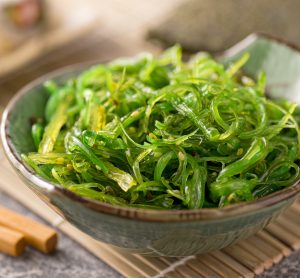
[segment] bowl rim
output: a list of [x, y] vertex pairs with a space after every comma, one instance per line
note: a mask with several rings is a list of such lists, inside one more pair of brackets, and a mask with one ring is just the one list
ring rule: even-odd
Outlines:
[[[42, 190], [50, 195], [52, 194], [61, 195], [81, 204], [90, 209], [98, 212], [128, 219], [149, 222], [188, 222], [198, 220], [208, 221], [236, 217], [243, 214], [249, 214], [254, 212], [277, 204], [297, 196], [300, 192], [300, 183], [298, 180], [295, 184], [281, 190], [256, 200], [230, 205], [223, 208], [209, 208], [195, 209], [173, 210], [155, 210], [139, 208], [122, 207], [82, 197], [63, 187], [57, 184], [52, 183], [40, 177], [25, 165], [21, 160], [12, 142], [10, 134], [10, 115], [16, 104], [24, 95], [37, 86], [41, 85], [46, 81], [68, 73], [83, 70], [98, 63], [98, 61], [77, 64], [69, 66], [53, 71], [38, 78], [29, 83], [17, 92], [17, 94], [10, 100], [3, 113], [1, 125], [1, 136], [4, 152], [13, 168], [28, 180]], [[237, 53], [258, 39], [264, 38], [287, 46], [300, 53], [300, 48], [288, 42], [270, 35], [262, 33], [253, 33], [231, 48], [222, 53], [225, 55]]]

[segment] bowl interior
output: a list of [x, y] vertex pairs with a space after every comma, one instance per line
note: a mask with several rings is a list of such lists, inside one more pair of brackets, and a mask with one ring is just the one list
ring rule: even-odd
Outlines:
[[20, 98], [13, 100], [10, 106], [12, 108], [7, 116], [10, 123], [7, 131], [12, 143], [10, 146], [20, 158], [20, 154], [35, 151], [34, 143], [31, 134], [31, 129], [32, 123], [36, 121], [39, 118], [44, 118], [44, 112], [49, 95], [43, 85], [46, 80], [54, 80], [60, 85], [70, 78], [79, 74], [83, 70], [82, 66], [70, 67], [44, 76], [25, 87], [24, 87], [20, 93]]
[[241, 57], [247, 51], [250, 55], [250, 59], [243, 68], [243, 69], [247, 75], [256, 78], [262, 71], [266, 73], [267, 81], [267, 86], [266, 90], [269, 97], [274, 98], [283, 98], [288, 99], [300, 104], [300, 48], [283, 41], [283, 40], [274, 38], [268, 35], [258, 34], [253, 34], [248, 37], [228, 50], [219, 58], [225, 65]]

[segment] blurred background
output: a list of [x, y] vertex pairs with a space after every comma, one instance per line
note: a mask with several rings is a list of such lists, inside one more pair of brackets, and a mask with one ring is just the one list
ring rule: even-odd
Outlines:
[[112, 0], [108, 1], [100, 0], [0, 0], [0, 105], [4, 106], [14, 93], [30, 81], [50, 71], [75, 63], [91, 61], [106, 61], [121, 56], [132, 56], [141, 51], [150, 51], [156, 54], [163, 48], [179, 42], [187, 52], [194, 52], [202, 50], [217, 53], [233, 45], [253, 32], [261, 31], [285, 38], [295, 44], [300, 44], [300, 37], [299, 20], [300, 1], [296, 0], [187, 0]]
[[[149, 51], [157, 55], [164, 48], [179, 42], [187, 53], [206, 51], [217, 54], [237, 43], [251, 33], [260, 31], [285, 39], [296, 45], [300, 45], [299, 10], [300, 12], [300, 0], [105, 0], [0, 0], [0, 113], [12, 96], [27, 83], [51, 71], [70, 65], [83, 62], [105, 62], [121, 56], [132, 56], [142, 51]], [[56, 256], [43, 257], [33, 251], [23, 260], [10, 260], [0, 256], [2, 275], [14, 271], [14, 276], [3, 275], [6, 277], [25, 277], [21, 274], [27, 271], [28, 277], [38, 277], [39, 272], [44, 277], [51, 277], [43, 274], [49, 269], [57, 271], [61, 277], [79, 277], [81, 273], [89, 273], [89, 277], [99, 277], [99, 267], [104, 277], [118, 277], [117, 273], [112, 273], [105, 265], [84, 251], [72, 252], [75, 243], [61, 234], [62, 244]], [[277, 267], [289, 277], [299, 277], [299, 251], [288, 261]], [[25, 214], [25, 209], [12, 201], [0, 192], [7, 205]], [[280, 277], [271, 272], [262, 277]]]

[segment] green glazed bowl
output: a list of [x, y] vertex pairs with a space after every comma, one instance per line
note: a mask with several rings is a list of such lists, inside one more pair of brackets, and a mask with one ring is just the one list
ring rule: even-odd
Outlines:
[[[34, 191], [40, 198], [72, 224], [95, 239], [120, 247], [125, 248], [129, 251], [146, 255], [173, 256], [184, 256], [208, 252], [217, 249], [223, 248], [255, 233], [264, 227], [272, 219], [295, 200], [300, 192], [300, 187], [299, 183], [260, 199], [250, 202], [231, 205], [221, 209], [171, 210], [160, 211], [119, 207], [80, 197], [60, 186], [49, 182], [38, 176], [23, 164], [20, 158], [20, 153], [27, 153], [34, 150], [30, 124], [31, 120], [36, 117], [42, 117], [47, 99], [47, 94], [42, 85], [46, 80], [53, 79], [59, 83], [77, 74], [88, 66], [70, 67], [45, 76], [28, 85], [13, 98], [5, 110], [2, 121], [1, 133], [4, 150], [11, 164], [30, 189]], [[250, 53], [251, 57], [245, 68], [246, 74], [254, 77], [263, 69], [267, 75], [267, 90], [271, 97], [284, 97], [300, 102], [300, 71], [300, 54], [297, 48], [281, 41], [265, 35], [254, 34], [227, 51], [219, 57], [220, 61], [227, 63], [238, 58], [246, 51]]]

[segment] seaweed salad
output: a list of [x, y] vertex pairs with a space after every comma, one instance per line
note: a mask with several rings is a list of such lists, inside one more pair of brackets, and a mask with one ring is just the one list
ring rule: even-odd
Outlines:
[[146, 53], [131, 59], [120, 59], [107, 64], [96, 65], [60, 84], [48, 80], [44, 85], [49, 95], [45, 110], [44, 118], [38, 119], [32, 126], [32, 136], [37, 151], [22, 155], [23, 160], [42, 178], [66, 188], [81, 196], [115, 205], [151, 209], [194, 209], [226, 206], [230, 204], [257, 199], [295, 183], [299, 179], [300, 135], [298, 123], [299, 111], [296, 104], [286, 100], [270, 100], [265, 95], [266, 76], [262, 72], [256, 81], [244, 75], [241, 69], [250, 57], [246, 53], [235, 63], [225, 66], [206, 53], [200, 53], [183, 62], [181, 48], [175, 46], [165, 51], [158, 59]]

